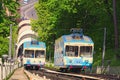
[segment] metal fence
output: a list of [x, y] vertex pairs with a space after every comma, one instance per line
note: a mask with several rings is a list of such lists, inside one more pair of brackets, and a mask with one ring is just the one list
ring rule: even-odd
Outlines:
[[21, 64], [14, 62], [4, 62], [4, 65], [2, 62], [0, 57], [0, 80], [4, 80], [5, 79], [12, 73], [13, 73], [14, 70], [21, 66]]

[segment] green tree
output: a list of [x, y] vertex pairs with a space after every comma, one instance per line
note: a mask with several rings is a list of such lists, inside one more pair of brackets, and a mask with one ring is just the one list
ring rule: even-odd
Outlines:
[[[107, 52], [114, 49], [114, 41], [115, 37], [113, 33], [114, 32], [113, 15], [113, 6], [112, 8], [113, 2], [110, 0], [39, 0], [39, 4], [38, 2], [35, 6], [37, 12], [38, 18], [37, 20], [33, 20], [32, 24], [33, 26], [33, 30], [34, 30], [39, 33], [40, 39], [40, 40], [45, 41], [48, 45], [46, 46], [50, 49], [48, 49], [49, 52], [53, 52], [50, 46], [54, 44], [54, 40], [52, 39], [55, 39], [61, 36], [62, 35], [71, 33], [69, 31], [69, 29], [74, 27], [77, 28], [83, 28], [84, 32], [84, 34], [89, 36], [92, 37], [93, 40], [95, 44], [95, 49], [96, 53], [102, 53], [103, 39], [103, 35], [104, 31], [103, 28], [105, 27], [107, 28], [106, 49]], [[97, 54], [94, 56], [98, 57], [94, 59], [99, 59], [97, 64], [100, 63], [101, 54]], [[120, 7], [118, 5], [117, 8], [118, 13], [119, 11]], [[117, 4], [119, 4], [119, 1], [117, 1]], [[120, 14], [116, 14], [118, 15]], [[118, 17], [119, 19], [119, 16]], [[113, 54], [114, 56], [114, 53]], [[111, 57], [112, 59], [112, 56]]]
[[17, 12], [18, 6], [19, 8], [19, 3], [17, 1], [13, 0], [0, 0], [0, 56], [3, 54], [8, 54], [8, 40], [10, 40], [6, 38], [9, 36], [9, 30], [10, 26], [9, 28], [10, 24], [16, 24], [16, 18], [20, 17], [19, 16]]

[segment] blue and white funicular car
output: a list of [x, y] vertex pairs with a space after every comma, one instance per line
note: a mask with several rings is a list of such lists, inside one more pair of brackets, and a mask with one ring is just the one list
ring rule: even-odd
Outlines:
[[24, 67], [27, 69], [36, 69], [37, 70], [45, 65], [45, 60], [46, 56], [45, 58], [46, 54], [46, 47], [44, 42], [32, 41], [26, 41], [28, 42], [24, 42], [24, 44], [23, 48], [24, 46], [23, 51], [23, 56], [24, 54], [23, 61]]
[[87, 36], [83, 35], [82, 31], [77, 29], [72, 29], [73, 33], [68, 35], [64, 35], [59, 38], [55, 41], [55, 45], [54, 58], [54, 65], [59, 67], [62, 71], [65, 70], [63, 71], [72, 70], [85, 70], [87, 68], [92, 68], [93, 58], [94, 44], [91, 38]]

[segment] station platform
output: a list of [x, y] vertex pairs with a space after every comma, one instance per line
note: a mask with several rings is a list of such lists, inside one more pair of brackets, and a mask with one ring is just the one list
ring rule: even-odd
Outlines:
[[29, 80], [25, 73], [24, 74], [24, 69], [23, 68], [19, 68], [16, 70], [15, 71], [12, 76], [11, 76], [9, 80]]
[[51, 79], [47, 79], [43, 77], [39, 77], [38, 75], [33, 74], [28, 71], [24, 70], [23, 66], [22, 68], [20, 68], [16, 69], [12, 76], [11, 76], [9, 80], [49, 80]]

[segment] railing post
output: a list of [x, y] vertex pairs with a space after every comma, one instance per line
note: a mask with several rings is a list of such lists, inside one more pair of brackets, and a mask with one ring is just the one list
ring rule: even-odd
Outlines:
[[1, 80], [3, 80], [3, 64], [1, 64]]

